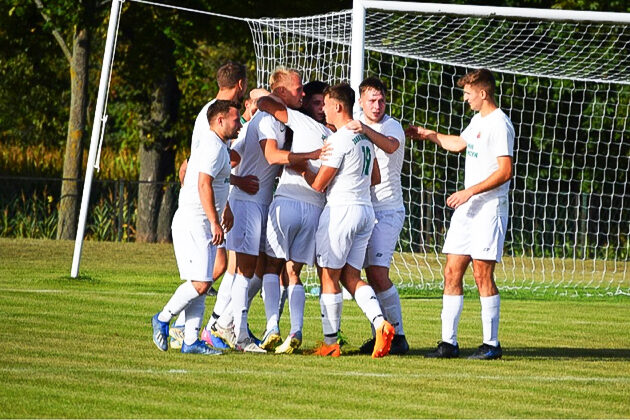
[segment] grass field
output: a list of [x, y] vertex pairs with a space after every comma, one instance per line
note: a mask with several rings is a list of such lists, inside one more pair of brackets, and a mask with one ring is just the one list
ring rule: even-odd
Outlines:
[[[256, 355], [232, 353], [217, 357], [183, 355], [175, 351], [159, 352], [151, 341], [150, 317], [162, 307], [179, 282], [171, 245], [85, 242], [80, 280], [68, 278], [74, 243], [61, 241], [0, 239], [0, 313], [4, 325], [0, 332], [0, 418], [74, 417], [140, 418], [207, 417], [236, 418], [398, 418], [427, 417], [504, 418], [508, 417], [601, 418], [630, 418], [630, 297], [543, 300], [503, 299], [500, 335], [505, 356], [501, 361], [429, 360], [421, 356], [439, 340], [441, 299], [403, 299], [404, 326], [412, 349], [409, 355], [376, 360], [357, 355], [326, 359], [301, 354], [292, 356]], [[478, 298], [466, 297], [460, 330], [460, 343], [464, 354], [470, 354], [481, 340]], [[369, 325], [354, 302], [345, 302], [342, 329], [352, 343], [358, 345], [369, 335]], [[312, 348], [322, 333], [317, 299], [307, 299], [304, 349]], [[249, 319], [254, 331], [260, 332], [265, 324], [261, 300], [256, 299]], [[288, 316], [284, 315], [280, 327], [288, 331]]]

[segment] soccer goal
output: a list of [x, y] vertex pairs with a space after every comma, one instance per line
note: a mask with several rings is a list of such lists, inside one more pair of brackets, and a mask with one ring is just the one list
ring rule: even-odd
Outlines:
[[[630, 14], [506, 8], [355, 0], [354, 10], [302, 18], [248, 20], [256, 49], [258, 85], [265, 85], [275, 66], [283, 65], [301, 70], [305, 80], [348, 81], [356, 88], [364, 76], [379, 76], [389, 87], [389, 113], [405, 126], [411, 123], [454, 134], [461, 132], [473, 115], [463, 102], [462, 93], [455, 82], [470, 69], [485, 67], [493, 71], [498, 79], [498, 105], [510, 116], [516, 131], [509, 227], [502, 264], [497, 267], [496, 278], [500, 288], [518, 293], [577, 295], [630, 294], [627, 264], [630, 251], [630, 189], [627, 176], [630, 166]], [[392, 277], [400, 286], [429, 290], [441, 289], [444, 257], [440, 252], [452, 211], [444, 204], [448, 195], [463, 187], [463, 156], [437, 150], [435, 144], [407, 141], [403, 180], [407, 217], [392, 270]], [[467, 287], [475, 287], [470, 276]]]

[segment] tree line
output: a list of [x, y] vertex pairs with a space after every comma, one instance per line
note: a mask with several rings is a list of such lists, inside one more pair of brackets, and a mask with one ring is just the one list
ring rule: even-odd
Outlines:
[[[115, 150], [135, 150], [138, 169], [137, 241], [158, 241], [158, 225], [173, 209], [172, 191], [158, 184], [175, 178], [177, 150], [188, 148], [194, 118], [204, 103], [215, 95], [217, 89], [214, 77], [217, 68], [228, 59], [248, 64], [250, 85], [255, 85], [255, 59], [248, 27], [244, 22], [157, 7], [128, 1], [123, 4], [109, 98], [106, 145]], [[58, 239], [73, 239], [76, 234], [77, 209], [80, 198], [80, 180], [84, 175], [83, 158], [89, 140], [111, 1], [96, 0], [0, 0], [0, 147], [40, 145], [63, 150], [63, 169], [59, 176], [64, 178], [59, 196], [56, 235]], [[170, 3], [178, 6], [242, 17], [280, 17], [303, 16], [351, 8], [351, 0], [324, 0], [312, 2], [242, 0], [238, 2], [221, 2], [210, 0], [185, 0]], [[589, 1], [583, 0], [508, 0], [504, 1], [459, 1], [451, 3], [479, 4], [518, 7], [558, 8], [587, 10], [630, 11], [626, 0]]]

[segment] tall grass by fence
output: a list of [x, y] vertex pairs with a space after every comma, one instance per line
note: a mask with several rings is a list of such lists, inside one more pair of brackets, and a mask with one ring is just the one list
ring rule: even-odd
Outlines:
[[[47, 238], [56, 238], [59, 196], [63, 179], [59, 178], [0, 176], [0, 237]], [[137, 213], [137, 196], [139, 181], [121, 180], [100, 180], [94, 179], [85, 233], [87, 239], [113, 241], [135, 241]], [[179, 190], [179, 184], [175, 182], [159, 183]], [[83, 188], [83, 180], [79, 178], [80, 190]]]

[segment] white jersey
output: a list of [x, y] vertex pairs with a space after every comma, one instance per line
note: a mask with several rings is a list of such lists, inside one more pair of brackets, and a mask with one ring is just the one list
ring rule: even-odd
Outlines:
[[208, 140], [211, 136], [211, 132], [208, 121], [207, 116], [207, 111], [210, 105], [216, 102], [216, 98], [208, 102], [201, 110], [197, 116], [195, 120], [192, 137], [191, 145], [195, 142], [195, 138], [200, 140], [204, 138]]
[[327, 206], [369, 205], [371, 207], [371, 198], [370, 194], [371, 176], [375, 155], [373, 143], [364, 134], [357, 134], [343, 127], [327, 139], [333, 148], [330, 155], [322, 158], [321, 164], [330, 167], [338, 168], [338, 171], [327, 189]]
[[178, 209], [192, 216], [205, 216], [198, 190], [198, 183], [199, 173], [209, 174], [213, 179], [212, 185], [215, 199], [214, 205], [219, 216], [223, 212], [228, 198], [230, 175], [230, 160], [227, 145], [212, 131], [208, 128], [209, 136], [192, 137], [191, 154], [188, 163], [183, 185], [180, 191]]
[[[479, 113], [474, 116], [468, 126], [460, 136], [467, 142], [465, 166], [465, 188], [468, 188], [485, 180], [498, 169], [497, 156], [513, 156], [513, 149], [515, 132], [512, 123], [502, 110], [497, 109], [484, 117]], [[499, 197], [507, 197], [510, 184], [510, 180], [491, 190], [478, 195], [478, 199], [488, 200]]]
[[390, 154], [375, 146], [376, 158], [378, 162], [381, 176], [381, 182], [371, 188], [371, 196], [374, 210], [391, 210], [403, 207], [403, 202], [401, 182], [401, 174], [404, 157], [405, 143], [405, 136], [404, 131], [400, 123], [386, 114], [379, 122], [372, 124], [367, 124], [364, 115], [361, 115], [360, 120], [374, 130], [387, 137], [395, 138], [400, 144], [396, 151]]
[[270, 165], [265, 158], [260, 142], [266, 139], [276, 140], [280, 150], [284, 145], [286, 127], [266, 112], [258, 111], [252, 118], [247, 126], [244, 138], [236, 143], [235, 148], [241, 157], [241, 161], [235, 168], [234, 174], [240, 176], [254, 175], [258, 177], [259, 183], [259, 191], [255, 194], [251, 195], [237, 188], [233, 188], [229, 198], [256, 202], [263, 205], [269, 205], [272, 199], [274, 181], [281, 167], [280, 165]]
[[[288, 121], [286, 125], [293, 130], [293, 140], [291, 151], [295, 153], [308, 153], [323, 147], [324, 142], [328, 136], [332, 134], [332, 131], [322, 124], [316, 121], [310, 117], [298, 111], [287, 109], [288, 115]], [[323, 208], [325, 204], [325, 198], [324, 194], [315, 191], [305, 180], [302, 176], [292, 170], [285, 168], [280, 178], [275, 194], [277, 196], [281, 196], [312, 204], [317, 206]], [[308, 165], [309, 169], [316, 173], [321, 165], [320, 161], [309, 160]]]

